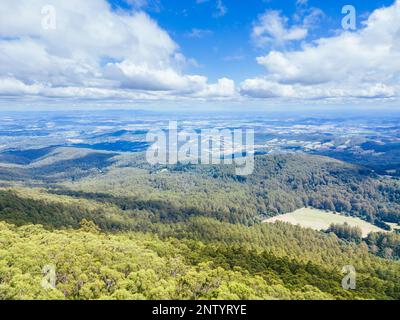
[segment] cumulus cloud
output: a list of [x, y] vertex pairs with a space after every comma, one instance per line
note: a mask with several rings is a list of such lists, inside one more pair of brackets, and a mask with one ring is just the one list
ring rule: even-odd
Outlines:
[[[201, 95], [205, 96], [208, 91], [214, 98], [220, 91], [225, 98], [225, 90], [215, 90], [221, 83], [209, 84], [206, 77], [184, 74], [184, 67], [189, 61], [179, 52], [179, 47], [159, 25], [145, 13], [137, 10], [125, 13], [113, 10], [105, 0], [71, 0], [67, 1], [57, 0], [20, 0], [1, 4], [0, 17], [0, 95], [16, 95], [20, 94], [46, 96], [83, 96], [104, 98], [117, 96], [121, 98], [125, 96], [130, 99], [136, 97], [196, 96]], [[43, 19], [49, 14], [49, 10], [41, 11], [51, 5], [55, 10], [55, 29], [43, 28]], [[130, 2], [138, 7], [145, 5], [149, 1], [135, 0]]]
[[281, 15], [279, 11], [272, 10], [268, 10], [260, 16], [255, 24], [254, 24], [252, 32], [252, 38], [257, 46], [262, 47], [267, 45], [282, 46], [289, 41], [301, 40], [305, 38], [308, 34], [308, 30], [302, 26], [288, 26], [288, 18]]
[[301, 49], [290, 51], [280, 50], [272, 50], [267, 54], [257, 58], [257, 62], [266, 68], [266, 76], [246, 80], [241, 85], [241, 92], [245, 95], [262, 98], [275, 96], [310, 99], [322, 98], [349, 97], [374, 98], [392, 98], [398, 96], [400, 84], [400, 1], [398, 0], [392, 6], [375, 10], [363, 24], [363, 28], [354, 32], [343, 31], [334, 37], [322, 38], [307, 44], [303, 44]]
[[206, 86], [203, 86], [203, 90], [198, 92], [196, 95], [199, 97], [216, 97], [214, 98], [223, 97], [232, 97], [236, 94], [235, 85], [234, 81], [231, 80], [227, 78], [222, 78], [217, 81], [217, 83]]

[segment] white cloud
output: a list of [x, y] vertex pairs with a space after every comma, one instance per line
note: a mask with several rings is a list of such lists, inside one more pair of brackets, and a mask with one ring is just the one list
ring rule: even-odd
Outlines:
[[[222, 77], [213, 84], [204, 76], [185, 73], [185, 66], [194, 62], [184, 56], [170, 35], [145, 13], [136, 10], [129, 12], [112, 11], [106, 0], [35, 0], [1, 1], [0, 8], [0, 97], [34, 97], [84, 99], [168, 100], [211, 99], [241, 99], [240, 95], [260, 99], [326, 100], [335, 99], [398, 99], [400, 88], [400, 0], [389, 7], [375, 10], [364, 23], [363, 28], [354, 32], [340, 31], [335, 36], [323, 38], [307, 43], [312, 22], [322, 14], [316, 9], [303, 14], [297, 24], [290, 25], [288, 19], [275, 11], [269, 11], [260, 17], [254, 25], [252, 37], [261, 47], [273, 49], [256, 58], [257, 63], [265, 68], [265, 74], [243, 81], [237, 89], [233, 80]], [[55, 5], [57, 16], [57, 30], [43, 30], [41, 8], [45, 5]], [[286, 44], [293, 41], [301, 41], [301, 47], [289, 50]], [[242, 56], [228, 55], [225, 60], [234, 61]], [[138, 0], [136, 7], [145, 5], [146, 1]]]
[[20, 81], [13, 78], [9, 78], [5, 77], [4, 78], [0, 78], [0, 95], [7, 96], [18, 96], [27, 94], [29, 95], [33, 94], [37, 94], [40, 90], [42, 86], [35, 84], [31, 85], [27, 85], [24, 83]]
[[203, 90], [201, 91], [196, 94], [198, 97], [202, 97], [207, 98], [205, 97], [224, 98], [232, 97], [236, 94], [235, 85], [234, 81], [231, 80], [226, 78], [222, 78], [217, 81], [217, 83], [209, 85], [203, 86]]
[[288, 27], [288, 19], [280, 14], [280, 12], [273, 10], [268, 10], [264, 14], [260, 15], [256, 23], [254, 24], [252, 32], [252, 38], [256, 45], [260, 47], [267, 46], [283, 46], [286, 42], [298, 40], [301, 40], [307, 37], [308, 31], [305, 27], [301, 26], [296, 26]]
[[392, 6], [375, 10], [364, 23], [364, 27], [358, 31], [352, 32], [343, 31], [334, 37], [322, 38], [307, 44], [303, 44], [300, 50], [284, 51], [271, 50], [267, 55], [258, 57], [256, 62], [265, 67], [267, 72], [265, 76], [244, 81], [241, 86], [241, 92], [246, 95], [261, 98], [274, 96], [310, 99], [335, 98], [393, 98], [399, 96], [400, 80], [400, 1], [396, 1]]
[[[188, 75], [183, 72], [184, 66], [190, 62], [179, 52], [179, 47], [163, 29], [145, 13], [138, 11], [125, 13], [113, 11], [105, 0], [71, 0], [67, 1], [57, 0], [21, 0], [1, 2], [0, 9], [0, 95], [26, 95], [53, 96], [57, 95], [68, 96], [109, 97], [131, 98], [137, 96], [143, 97], [194, 96], [208, 92], [215, 97], [211, 89], [221, 84], [208, 84], [207, 78], [195, 75]], [[56, 10], [56, 30], [47, 30], [42, 28], [42, 7], [51, 4]], [[147, 1], [135, 0], [136, 6], [146, 5]]]
[[294, 88], [288, 85], [282, 85], [278, 83], [258, 78], [253, 79], [247, 79], [242, 83], [241, 88], [242, 94], [254, 97], [261, 98], [266, 98], [287, 97], [294, 97], [295, 93]]
[[262, 78], [246, 79], [241, 85], [241, 93], [246, 96], [257, 98], [281, 98], [307, 100], [329, 99], [336, 98], [344, 99], [349, 98], [355, 99], [366, 98], [382, 99], [393, 98], [399, 89], [399, 86], [391, 86], [381, 83], [376, 83], [372, 85], [364, 84], [358, 84], [338, 86], [333, 84], [327, 85], [319, 85], [307, 86], [300, 84], [284, 84]]

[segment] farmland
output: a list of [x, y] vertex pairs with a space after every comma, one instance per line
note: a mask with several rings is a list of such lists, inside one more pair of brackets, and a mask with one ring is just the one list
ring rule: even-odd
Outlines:
[[331, 224], [342, 224], [346, 223], [351, 226], [356, 227], [360, 227], [362, 231], [363, 237], [366, 237], [369, 233], [374, 232], [383, 232], [384, 230], [365, 221], [361, 219], [354, 217], [347, 216], [339, 214], [332, 212], [309, 208], [302, 208], [293, 212], [277, 216], [264, 220], [265, 223], [273, 223], [277, 221], [286, 222], [295, 225], [299, 225], [303, 227], [310, 228], [316, 230], [324, 230], [328, 229]]

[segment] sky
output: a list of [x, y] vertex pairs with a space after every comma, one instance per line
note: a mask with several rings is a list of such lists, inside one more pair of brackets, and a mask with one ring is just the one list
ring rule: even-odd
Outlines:
[[2, 0], [0, 4], [0, 109], [17, 107], [36, 108], [46, 105], [60, 107], [74, 106], [170, 108], [176, 106], [184, 108], [259, 108], [289, 108], [297, 106], [366, 108], [373, 107], [399, 107], [400, 81], [400, 1], [332, 0], [71, 0]]

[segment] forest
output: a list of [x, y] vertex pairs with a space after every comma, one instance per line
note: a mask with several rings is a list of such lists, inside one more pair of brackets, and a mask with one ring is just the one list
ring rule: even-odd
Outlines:
[[[148, 167], [139, 157], [133, 160], [122, 157], [113, 160], [113, 164], [76, 179], [52, 178], [55, 183], [40, 184], [40, 178], [32, 185], [3, 186], [0, 193], [0, 299], [400, 299], [400, 235], [393, 232], [370, 233], [367, 238], [362, 238], [358, 229], [347, 225], [334, 225], [322, 232], [278, 222], [271, 224], [260, 223], [263, 218], [307, 206], [332, 210], [359, 217], [377, 224], [381, 223], [391, 229], [398, 213], [399, 197], [398, 181], [384, 178], [362, 168], [324, 157], [288, 156], [257, 156], [255, 173], [247, 177], [236, 177], [230, 167], [220, 166], [194, 167], [182, 164], [171, 167]], [[342, 268], [347, 265], [353, 265], [357, 273], [357, 289], [343, 290], [341, 283], [344, 276]], [[46, 266], [54, 266], [56, 278], [54, 290], [41, 286]]]
[[[193, 238], [181, 233], [179, 239], [171, 236], [162, 239], [150, 233], [133, 232], [111, 233], [101, 233], [94, 223], [82, 219], [80, 228], [48, 231], [39, 225], [27, 225], [18, 227], [5, 223], [0, 223], [1, 234], [0, 299], [397, 299], [400, 293], [398, 264], [383, 261], [369, 254], [366, 248], [343, 243], [334, 236], [321, 237], [316, 233], [306, 232], [293, 228], [293, 237], [308, 243], [316, 242], [308, 255], [302, 256], [302, 249], [294, 246], [286, 250], [284, 233], [287, 226], [281, 225], [273, 226], [273, 230], [249, 230], [245, 242], [241, 230], [231, 229], [213, 220], [192, 221], [200, 230]], [[358, 271], [358, 289], [353, 291], [344, 290], [341, 286], [340, 260], [345, 260], [345, 254], [334, 254], [342, 249], [354, 255], [351, 259]], [[56, 288], [48, 291], [42, 287], [43, 268], [48, 265], [54, 265], [56, 272]], [[207, 226], [218, 227], [219, 233], [214, 239], [200, 240], [202, 231], [208, 233]], [[281, 234], [274, 244], [262, 248], [261, 244], [268, 241], [263, 233]], [[217, 238], [224, 237], [225, 230], [232, 237], [240, 241], [230, 243]], [[333, 253], [324, 258], [324, 247]], [[322, 260], [331, 260], [336, 264], [328, 265]], [[260, 237], [255, 245], [252, 240]]]
[[361, 218], [387, 230], [391, 228], [388, 223], [400, 223], [400, 183], [398, 179], [380, 176], [371, 170], [326, 157], [295, 154], [265, 155], [256, 156], [254, 174], [247, 176], [236, 176], [233, 166], [223, 165], [197, 166], [181, 164], [163, 167], [150, 167], [139, 154], [132, 160], [120, 159], [105, 173], [76, 181], [63, 183], [51, 192], [115, 203], [122, 208], [140, 208], [144, 206], [163, 215], [171, 209], [177, 215], [207, 215], [233, 223], [254, 224], [261, 218], [290, 212], [303, 207], [310, 207], [337, 212]]

